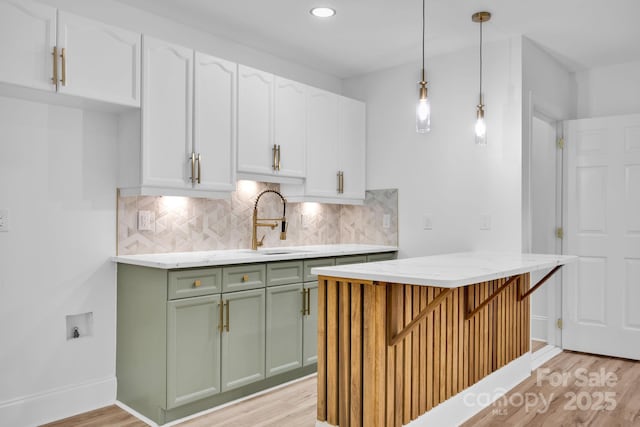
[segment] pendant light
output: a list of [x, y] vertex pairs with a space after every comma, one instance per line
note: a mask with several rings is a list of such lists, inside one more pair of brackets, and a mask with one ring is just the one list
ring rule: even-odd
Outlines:
[[489, 12], [483, 11], [472, 14], [472, 21], [480, 24], [480, 36], [479, 59], [479, 103], [477, 106], [477, 118], [475, 126], [475, 143], [482, 146], [487, 146], [486, 131], [486, 125], [484, 117], [484, 110], [482, 86], [482, 43], [483, 39], [482, 24], [490, 20], [491, 16]]
[[427, 83], [425, 79], [425, 4], [425, 0], [422, 0], [422, 58], [421, 81], [417, 83], [420, 85], [419, 94], [419, 99], [416, 110], [416, 131], [419, 133], [425, 133], [430, 131], [431, 108], [430, 101], [427, 96]]

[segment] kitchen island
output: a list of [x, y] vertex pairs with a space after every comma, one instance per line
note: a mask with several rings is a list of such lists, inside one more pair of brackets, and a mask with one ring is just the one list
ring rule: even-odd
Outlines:
[[[351, 426], [401, 426], [413, 421], [425, 426], [428, 413], [439, 405], [501, 370], [530, 352], [530, 321], [529, 296], [563, 265], [578, 259], [573, 256], [526, 254], [483, 253], [451, 254], [354, 265], [316, 268], [311, 271], [318, 276], [318, 390], [317, 415], [318, 425]], [[552, 269], [538, 284], [530, 287], [530, 271]]]

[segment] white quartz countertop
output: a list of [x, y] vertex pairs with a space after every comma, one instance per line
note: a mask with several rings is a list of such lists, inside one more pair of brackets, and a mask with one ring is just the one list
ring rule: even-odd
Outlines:
[[320, 276], [328, 276], [396, 283], [453, 288], [511, 276], [537, 270], [548, 269], [575, 261], [579, 257], [566, 255], [530, 254], [490, 252], [466, 252], [429, 256], [351, 265], [312, 268], [311, 273]]
[[165, 269], [201, 267], [262, 262], [299, 259], [317, 258], [398, 251], [397, 247], [391, 246], [356, 244], [331, 244], [327, 245], [296, 246], [260, 249], [256, 251], [249, 249], [205, 251], [165, 253], [117, 256], [112, 258], [113, 262]]

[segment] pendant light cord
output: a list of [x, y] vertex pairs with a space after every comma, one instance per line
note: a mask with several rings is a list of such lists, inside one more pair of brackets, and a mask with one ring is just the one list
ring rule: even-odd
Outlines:
[[480, 70], [479, 75], [479, 87], [480, 91], [479, 96], [479, 103], [481, 106], [483, 102], [482, 99], [482, 82], [483, 60], [482, 51], [483, 37], [483, 33], [482, 28], [483, 22], [481, 19], [480, 24], [480, 38], [479, 59], [479, 66]]
[[422, 81], [426, 80], [425, 79], [425, 70], [424, 72], [425, 66], [425, 11], [426, 13], [425, 4], [425, 0], [422, 0], [422, 54]]

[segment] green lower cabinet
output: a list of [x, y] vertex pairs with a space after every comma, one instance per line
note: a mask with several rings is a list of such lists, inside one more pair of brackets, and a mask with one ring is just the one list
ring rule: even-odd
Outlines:
[[220, 333], [219, 329], [220, 309], [220, 294], [171, 301], [167, 303], [167, 410], [220, 393]]
[[303, 366], [302, 354], [303, 340], [303, 310], [304, 302], [303, 284], [296, 284], [276, 286], [267, 288], [266, 312], [266, 368], [268, 377]]
[[317, 363], [317, 327], [318, 319], [317, 315], [318, 311], [318, 281], [314, 282], [304, 283], [304, 288], [308, 294], [307, 314], [303, 317], [303, 366], [306, 366]]
[[224, 308], [223, 317], [221, 372], [222, 381], [221, 388], [223, 392], [243, 386], [265, 378], [265, 289], [259, 289], [222, 294]]

